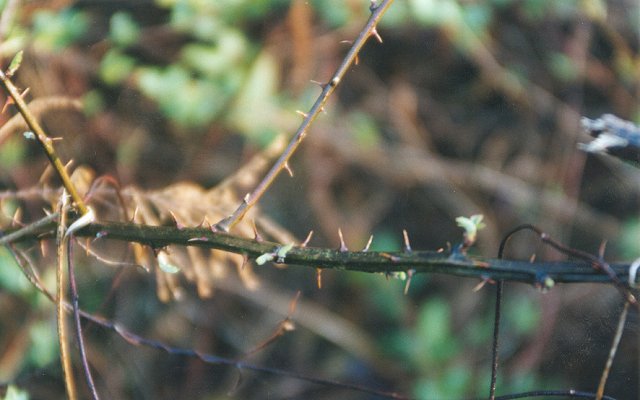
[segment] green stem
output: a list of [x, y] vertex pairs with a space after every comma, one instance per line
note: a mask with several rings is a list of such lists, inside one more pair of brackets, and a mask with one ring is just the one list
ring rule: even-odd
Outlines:
[[[553, 262], [536, 261], [536, 262], [465, 257], [458, 253], [429, 251], [393, 252], [357, 252], [308, 247], [293, 247], [286, 251], [282, 260], [278, 260], [278, 250], [284, 248], [282, 244], [243, 238], [205, 228], [182, 228], [163, 226], [148, 226], [129, 223], [93, 223], [73, 233], [79, 237], [100, 237], [106, 239], [140, 243], [155, 248], [161, 248], [169, 245], [192, 246], [222, 250], [245, 255], [254, 259], [264, 254], [272, 254], [274, 262], [317, 268], [347, 270], [374, 273], [408, 272], [415, 273], [434, 273], [487, 280], [521, 282], [543, 287], [551, 283], [612, 283], [609, 276], [593, 268], [590, 263], [579, 261]], [[32, 225], [23, 229], [25, 234], [14, 231], [0, 238], [0, 245], [27, 240], [38, 240], [55, 229], [55, 221], [47, 224], [39, 224], [35, 230]], [[611, 264], [611, 269], [622, 283], [628, 280], [629, 264]]]

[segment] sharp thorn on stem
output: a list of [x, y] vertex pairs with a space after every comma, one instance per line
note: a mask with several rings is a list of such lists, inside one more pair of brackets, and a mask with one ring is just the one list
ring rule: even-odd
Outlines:
[[373, 28], [371, 31], [371, 35], [374, 36], [379, 43], [383, 43], [383, 41], [376, 28]]
[[310, 82], [317, 85], [321, 88], [324, 89], [324, 88], [326, 85], [327, 84], [314, 80], [310, 80]]
[[308, 234], [304, 241], [301, 243], [300, 247], [304, 248], [305, 247], [308, 245], [313, 235], [314, 231], [312, 229]]
[[606, 252], [607, 241], [606, 239], [602, 241], [599, 247], [598, 253], [598, 257], [600, 261], [603, 261], [605, 252]]
[[169, 210], [169, 214], [170, 214], [177, 229], [180, 230], [182, 230], [186, 227], [181, 223], [179, 222], [176, 216], [173, 211]]
[[407, 271], [407, 278], [404, 290], [404, 295], [406, 296], [408, 293], [409, 288], [413, 277], [416, 271], [414, 269], [410, 269], [408, 270]]
[[300, 110], [296, 110], [296, 113], [302, 117], [305, 118], [309, 117], [308, 116], [308, 114]]
[[294, 176], [293, 171], [290, 166], [288, 162], [285, 162], [283, 166], [284, 168], [288, 173], [290, 177], [292, 177]]
[[247, 263], [248, 263], [249, 259], [248, 255], [247, 254], [243, 254], [242, 259], [242, 263], [240, 269], [240, 270], [244, 270]]
[[252, 221], [252, 227], [254, 235], [254, 240], [259, 243], [263, 242], [264, 240], [263, 238], [258, 231], [256, 226], [255, 221]]
[[368, 252], [372, 243], [373, 238], [373, 234], [372, 236], [371, 234], [365, 246], [362, 251], [363, 252]]
[[340, 238], [340, 244], [339, 251], [342, 252], [347, 252], [348, 250], [348, 249], [344, 240], [343, 234], [340, 228], [338, 230], [339, 240]]
[[5, 113], [6, 110], [10, 105], [15, 104], [15, 103], [12, 97], [8, 96], [3, 106], [1, 113]]
[[139, 209], [137, 205], [136, 206], [134, 210], [133, 214], [129, 222], [134, 222], [136, 219]]
[[412, 252], [412, 250], [409, 239], [407, 230], [405, 229], [403, 229], [404, 248], [404, 252], [408, 253]]
[[318, 289], [322, 289], [322, 268], [316, 268], [316, 275], [317, 285]]

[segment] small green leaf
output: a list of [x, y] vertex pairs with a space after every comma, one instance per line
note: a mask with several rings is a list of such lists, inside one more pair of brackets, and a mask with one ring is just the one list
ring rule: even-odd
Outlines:
[[457, 225], [464, 229], [466, 238], [471, 242], [475, 242], [477, 234], [477, 231], [487, 226], [482, 222], [484, 216], [480, 214], [477, 214], [470, 217], [457, 217], [456, 220]]
[[284, 262], [284, 260], [288, 252], [294, 247], [294, 243], [290, 243], [290, 244], [285, 245], [278, 248], [276, 254], [277, 258], [277, 262], [281, 262], [280, 263]]
[[22, 62], [23, 58], [23, 50], [20, 50], [14, 57], [11, 62], [7, 71], [6, 74], [9, 77], [13, 76], [17, 71], [19, 68]]
[[275, 257], [274, 253], [265, 253], [256, 258], [256, 264], [258, 265], [262, 265], [268, 262], [273, 260]]
[[164, 251], [160, 251], [157, 256], [158, 264], [161, 270], [165, 272], [170, 274], [174, 274], [180, 271], [180, 268], [174, 265], [169, 262], [168, 254]]

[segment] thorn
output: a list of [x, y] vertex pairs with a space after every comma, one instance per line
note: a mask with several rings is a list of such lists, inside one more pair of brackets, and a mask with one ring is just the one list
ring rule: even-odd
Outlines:
[[407, 278], [404, 290], [404, 294], [405, 296], [409, 293], [408, 292], [411, 282], [412, 278], [416, 271], [414, 270], [416, 269], [410, 269], [408, 270], [407, 271]]
[[320, 110], [321, 112], [325, 114], [326, 114], [326, 111], [323, 105], [322, 107], [321, 105]]
[[391, 254], [387, 253], [380, 253], [380, 256], [385, 257], [383, 258], [389, 259], [392, 263], [396, 263], [400, 261], [400, 258]]
[[294, 313], [296, 309], [299, 298], [300, 298], [301, 292], [299, 289], [290, 303], [289, 306], [287, 317], [287, 319], [291, 318]]
[[203, 219], [196, 227], [197, 228], [201, 228], [206, 226], [210, 227], [211, 225], [208, 220], [207, 216], [205, 215]]
[[247, 254], [243, 254], [242, 264], [241, 265], [240, 270], [244, 270], [247, 263], [248, 263], [249, 259], [248, 255]]
[[71, 225], [69, 225], [64, 235], [64, 237], [71, 235], [75, 232], [92, 223], [96, 221], [97, 219], [94, 211], [92, 207], [87, 207], [87, 212], [74, 221]]
[[8, 96], [6, 100], [2, 109], [1, 113], [5, 113], [6, 109], [11, 105], [16, 103], [15, 102], [11, 96]]
[[202, 236], [200, 237], [196, 237], [188, 239], [187, 242], [191, 243], [192, 242], [208, 242], [209, 240], [206, 236]]
[[482, 279], [472, 290], [473, 292], [477, 292], [481, 290], [487, 283], [488, 282], [486, 279]]
[[370, 236], [365, 246], [362, 251], [362, 252], [366, 252], [369, 251], [370, 245], [372, 244], [373, 236], [374, 235], [370, 235]]
[[23, 100], [25, 96], [29, 93], [30, 89], [30, 87], [28, 87], [19, 95]]
[[46, 259], [47, 253], [47, 247], [44, 240], [39, 241], [40, 249], [43, 259]]
[[254, 234], [254, 240], [259, 243], [263, 242], [264, 240], [262, 236], [259, 233], [256, 226], [255, 221], [252, 221], [252, 226]]
[[404, 247], [404, 252], [408, 253], [412, 252], [412, 251], [408, 235], [407, 231], [404, 229], [403, 228]]
[[296, 110], [296, 113], [304, 118], [307, 118], [308, 116], [308, 114], [300, 110]]
[[20, 221], [22, 216], [22, 208], [20, 207], [18, 207], [15, 211], [12, 217], [11, 227], [12, 226], [19, 226], [21, 227], [25, 225]]
[[340, 241], [340, 246], [339, 251], [342, 252], [347, 252], [348, 250], [344, 240], [343, 234], [340, 228], [338, 229], [338, 233]]
[[311, 239], [313, 235], [313, 230], [310, 230], [305, 240], [301, 243], [300, 247], [304, 248], [305, 247], [307, 246]]
[[169, 212], [178, 230], [182, 230], [186, 227], [181, 223], [179, 222], [175, 214], [170, 210], [167, 212]]
[[250, 203], [249, 202], [250, 197], [250, 193], [247, 193], [243, 198], [243, 202], [246, 204]]
[[220, 232], [219, 231], [216, 225], [214, 224], [210, 224], [209, 222], [209, 227], [211, 232], [214, 233]]
[[288, 162], [285, 162], [283, 168], [287, 171], [290, 176], [291, 177], [295, 176], [294, 175], [292, 170]]
[[383, 43], [383, 41], [381, 37], [377, 31], [378, 30], [374, 27], [371, 31], [371, 35], [374, 36], [379, 43]]
[[327, 84], [318, 81], [312, 80], [310, 80], [310, 82], [317, 85], [323, 89], [326, 85]]
[[605, 238], [601, 243], [598, 252], [598, 256], [600, 260], [603, 260], [604, 258], [605, 250], [606, 252], [607, 241]]
[[343, 44], [347, 44], [352, 45], [353, 43], [353, 41], [349, 40], [342, 40], [338, 43]]
[[131, 220], [128, 222], [134, 222], [136, 219], [139, 209], [137, 205], [136, 206], [133, 213]]

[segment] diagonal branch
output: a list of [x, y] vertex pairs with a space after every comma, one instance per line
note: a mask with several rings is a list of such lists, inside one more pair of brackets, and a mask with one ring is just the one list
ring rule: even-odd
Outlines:
[[35, 138], [43, 149], [65, 188], [73, 200], [73, 202], [81, 214], [86, 214], [88, 211], [87, 207], [72, 182], [61, 160], [58, 156], [53, 146], [53, 140], [47, 136], [44, 130], [39, 123], [36, 117], [32, 114], [22, 96], [7, 74], [0, 70], [0, 84], [12, 99], [16, 107], [33, 133]]
[[255, 187], [253, 191], [245, 196], [242, 202], [232, 214], [218, 222], [216, 228], [228, 232], [236, 223], [240, 221], [250, 208], [254, 206], [270, 186], [283, 169], [288, 169], [288, 162], [308, 132], [309, 128], [321, 111], [329, 98], [357, 58], [360, 51], [368, 39], [373, 36], [380, 40], [376, 28], [378, 22], [393, 2], [393, 0], [385, 0], [376, 6], [372, 1], [370, 18], [336, 71], [328, 83], [322, 85], [322, 91], [310, 110], [304, 115], [304, 119], [285, 150], [260, 183]]

